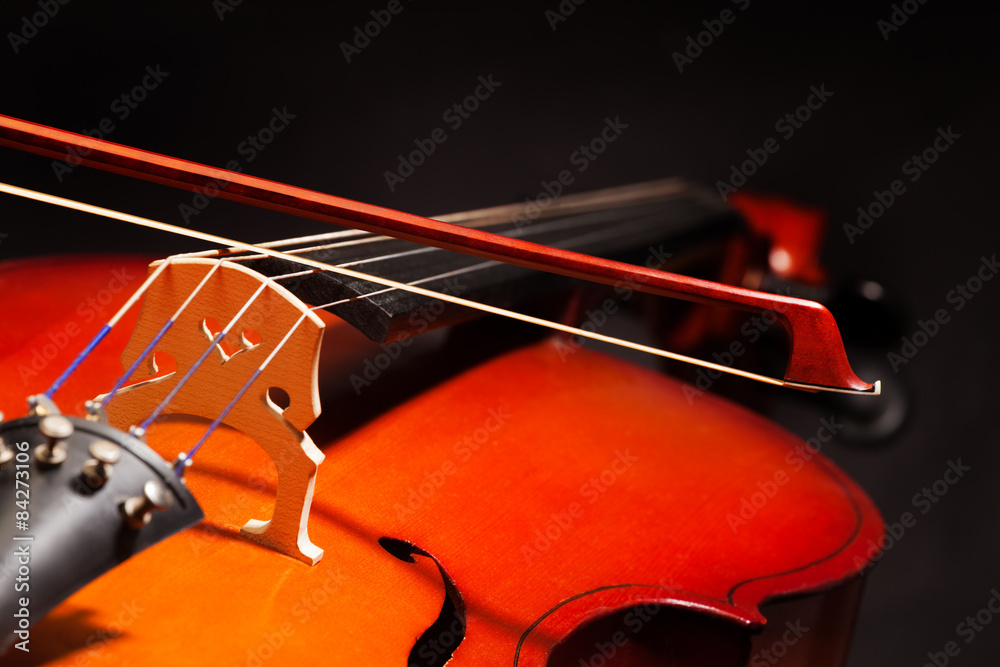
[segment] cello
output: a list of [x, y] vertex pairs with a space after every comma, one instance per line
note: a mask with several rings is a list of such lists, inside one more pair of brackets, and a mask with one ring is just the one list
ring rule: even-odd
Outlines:
[[[600, 324], [639, 292], [770, 315], [787, 329], [790, 352], [781, 380], [637, 343], [632, 348], [795, 389], [879, 393], [851, 371], [833, 317], [819, 304], [663, 271], [568, 250], [564, 237], [545, 247], [521, 237], [593, 225], [571, 242], [613, 247], [621, 237], [641, 238], [666, 215], [707, 217], [705, 198], [674, 183], [563, 202], [547, 219], [501, 236], [487, 230], [504, 211], [488, 210], [444, 220], [428, 220], [3, 117], [0, 144], [61, 158], [72, 145], [87, 165], [196, 190], [214, 187], [220, 196], [349, 227], [336, 235], [255, 245], [79, 205], [80, 209], [193, 236], [222, 246], [152, 262], [130, 258], [33, 261], [4, 268], [5, 299], [28, 325], [5, 333], [5, 369], [38, 390], [6, 384], [2, 399], [8, 416], [31, 395], [29, 416], [4, 423], [1, 432], [11, 453], [2, 482], [15, 491], [20, 464], [43, 494], [45, 535], [32, 536], [40, 560], [34, 618], [22, 629], [16, 614], [33, 606], [5, 597], [4, 614], [15, 619], [11, 664], [149, 664], [179, 660], [195, 664], [366, 664], [381, 665], [842, 664], [862, 580], [882, 533], [879, 513], [859, 488], [812, 447], [748, 411], [675, 379], [580, 346], [575, 336], [617, 342]], [[319, 369], [345, 372], [363, 347], [357, 329], [388, 344], [353, 385], [356, 398], [324, 409], [360, 412], [369, 387], [387, 383], [394, 350], [428, 330], [449, 331], [450, 340], [430, 360], [440, 367], [464, 347], [487, 357], [463, 360], [442, 377], [416, 363], [408, 369], [420, 391], [388, 410], [358, 419], [334, 441], [315, 443], [305, 431], [319, 415]], [[521, 314], [520, 320], [561, 331], [555, 338], [519, 340], [524, 334], [501, 330], [499, 344], [485, 343], [496, 319], [471, 320], [473, 309], [509, 317], [511, 300], [557, 317]], [[72, 329], [74, 305], [106, 291], [117, 312], [107, 325]], [[602, 283], [619, 298], [583, 291], [566, 303], [563, 283], [526, 277], [526, 268]], [[61, 376], [31, 367], [31, 355], [48, 338], [54, 367], [68, 370]], [[473, 257], [454, 267], [429, 248], [461, 251]], [[399, 257], [391, 276], [356, 268]], [[31, 531], [3, 516], [8, 544]], [[93, 337], [83, 354], [51, 339]], [[56, 199], [4, 186], [5, 190], [56, 203]], [[175, 459], [180, 442], [194, 447]]]

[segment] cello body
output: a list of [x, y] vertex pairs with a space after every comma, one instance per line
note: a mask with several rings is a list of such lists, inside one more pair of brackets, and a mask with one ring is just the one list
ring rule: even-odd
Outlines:
[[[539, 340], [468, 366], [349, 429], [313, 438], [326, 457], [316, 478], [308, 536], [326, 553], [314, 567], [238, 537], [242, 524], [272, 511], [276, 490], [274, 465], [252, 438], [229, 428], [214, 432], [185, 480], [207, 515], [203, 523], [137, 555], [73, 595], [33, 628], [31, 652], [9, 651], [3, 662], [12, 665], [284, 664], [377, 665], [842, 665], [864, 573], [877, 552], [883, 521], [865, 493], [818, 451], [830, 429], [807, 443], [743, 408], [660, 374], [555, 337]], [[78, 349], [129, 294], [123, 283], [145, 276], [147, 257], [58, 257], [0, 265], [0, 291], [7, 316], [0, 330], [0, 411], [19, 416], [26, 395], [40, 392]], [[74, 414], [118, 377], [131, 325], [116, 331], [59, 393], [63, 412]], [[372, 353], [371, 345], [331, 315], [322, 368], [342, 372]], [[167, 460], [204, 431], [204, 420], [176, 415], [151, 426], [147, 443]], [[366, 393], [327, 391], [323, 412], [349, 414], [359, 410]]]

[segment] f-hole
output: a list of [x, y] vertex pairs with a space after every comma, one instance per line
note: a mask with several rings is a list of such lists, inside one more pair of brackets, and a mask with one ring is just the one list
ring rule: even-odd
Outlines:
[[[405, 541], [387, 537], [381, 537], [378, 542], [386, 551], [404, 562], [415, 563], [415, 555], [430, 558], [436, 565], [441, 575], [445, 588], [446, 596], [439, 616], [416, 641], [408, 657], [407, 665], [427, 665], [427, 667], [443, 667], [451, 658], [465, 637], [466, 627], [466, 613], [463, 599], [454, 582], [437, 559], [422, 549]], [[434, 656], [432, 661], [427, 656]]]

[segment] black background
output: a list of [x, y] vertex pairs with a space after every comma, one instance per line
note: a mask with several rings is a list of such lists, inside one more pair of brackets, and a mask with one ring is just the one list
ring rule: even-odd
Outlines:
[[[894, 11], [888, 1], [854, 9], [831, 3], [713, 3], [684, 7], [587, 0], [553, 30], [545, 14], [559, 2], [434, 4], [412, 1], [348, 64], [339, 45], [387, 3], [317, 3], [246, 0], [222, 16], [210, 0], [158, 4], [71, 0], [15, 53], [9, 39], [39, 7], [34, 2], [5, 2], [0, 12], [3, 113], [73, 131], [93, 130], [107, 116], [116, 125], [111, 140], [218, 166], [239, 158], [248, 173], [425, 215], [524, 200], [568, 166], [570, 153], [599, 133], [607, 117], [619, 117], [629, 128], [566, 189], [572, 192], [676, 175], [713, 185], [771, 136], [782, 146], [747, 182], [748, 189], [777, 193], [826, 209], [832, 217], [824, 257], [834, 282], [856, 275], [878, 280], [904, 304], [906, 334], [944, 307], [953, 317], [898, 374], [912, 388], [914, 414], [900, 435], [871, 452], [834, 444], [825, 450], [870, 492], [889, 522], [914, 509], [911, 499], [958, 458], [973, 468], [887, 552], [868, 580], [850, 665], [923, 664], [949, 640], [960, 643], [954, 665], [991, 665], [1000, 654], [1000, 618], [966, 644], [956, 633], [956, 625], [983, 608], [1000, 581], [995, 392], [998, 281], [990, 282], [958, 312], [945, 295], [1000, 249], [995, 228], [997, 11], [929, 0], [886, 40], [876, 24]], [[164, 236], [5, 198], [0, 213], [0, 258], [82, 250], [141, 250], [159, 255], [193, 247]], [[50, 160], [1, 150], [0, 176], [12, 183], [179, 223], [178, 207], [193, 195], [79, 168], [57, 181]], [[961, 138], [852, 245], [841, 227], [899, 177], [904, 162], [931, 144], [939, 128], [949, 127]], [[219, 200], [189, 221], [198, 228], [258, 241], [318, 227]], [[449, 138], [393, 193], [382, 174], [439, 126]], [[671, 56], [728, 6], [737, 18], [680, 73]], [[813, 84], [834, 94], [792, 138], [779, 138], [773, 124], [805, 101]], [[474, 91], [480, 74], [502, 84], [457, 130], [442, 121], [442, 112]], [[237, 147], [285, 107], [296, 118], [250, 164]], [[147, 65], [170, 73], [126, 119], [118, 118], [111, 102], [141, 82]], [[806, 438], [815, 433], [817, 417], [788, 424]], [[884, 351], [900, 351], [898, 337]]]

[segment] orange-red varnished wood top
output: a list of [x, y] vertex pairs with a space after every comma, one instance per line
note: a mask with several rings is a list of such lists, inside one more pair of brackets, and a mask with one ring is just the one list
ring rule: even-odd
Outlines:
[[[261, 449], [240, 433], [222, 429], [209, 440], [187, 474], [188, 484], [206, 512], [206, 522], [149, 549], [75, 594], [33, 629], [32, 654], [5, 657], [5, 664], [114, 665], [182, 664], [249, 665], [255, 664], [404, 665], [415, 640], [439, 615], [446, 592], [438, 567], [426, 557], [407, 564], [380, 547], [379, 538], [403, 539], [436, 558], [461, 596], [468, 626], [451, 665], [543, 665], [554, 645], [586, 621], [646, 601], [688, 607], [746, 626], [764, 622], [756, 607], [770, 597], [821, 590], [855, 577], [882, 529], [879, 514], [865, 494], [830, 462], [760, 416], [708, 394], [687, 398], [680, 382], [551, 338], [492, 360], [427, 391], [337, 442], [318, 443], [326, 457], [317, 476], [309, 534], [326, 556], [313, 567], [237, 538], [238, 527], [273, 505], [273, 467]], [[83, 322], [75, 307], [106, 284], [121, 265], [138, 277], [145, 274], [142, 261], [100, 260], [0, 264], [0, 293], [6, 320], [0, 331], [0, 406], [10, 418], [22, 414], [24, 396], [42, 391], [102, 322]], [[117, 358], [128, 335], [115, 334], [56, 397], [68, 413], [110, 386], [122, 368]], [[153, 425], [148, 442], [168, 459], [202, 434], [204, 422], [175, 419]], [[82, 329], [59, 358], [22, 384], [18, 371], [51, 335], [73, 321]], [[323, 412], [351, 410], [353, 405], [327, 402]], [[20, 285], [50, 296], [40, 300], [17, 290]]]

